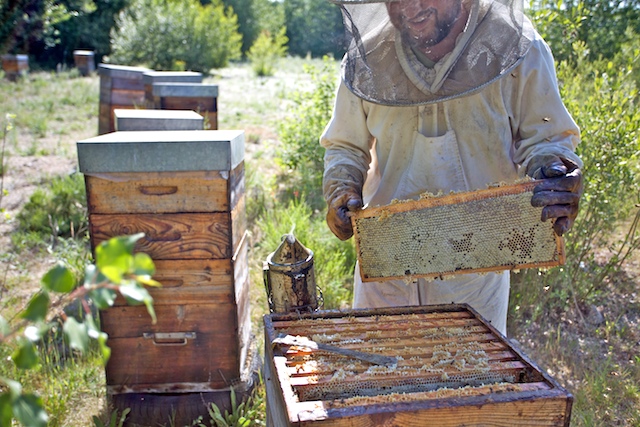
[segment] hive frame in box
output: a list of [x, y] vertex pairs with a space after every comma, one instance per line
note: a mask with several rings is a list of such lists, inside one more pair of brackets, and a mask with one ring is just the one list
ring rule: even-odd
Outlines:
[[367, 208], [353, 214], [351, 218], [362, 280], [366, 282], [395, 279], [438, 278], [456, 274], [477, 273], [537, 267], [552, 267], [565, 263], [564, 240], [553, 231], [553, 221], [540, 221], [542, 208], [532, 207], [530, 203], [533, 189], [540, 181], [529, 181], [510, 185], [502, 185], [476, 191], [424, 197], [417, 200], [404, 201], [380, 207]]
[[[319, 311], [312, 313], [269, 314], [264, 317], [265, 331], [265, 352], [264, 375], [266, 386], [267, 427], [346, 427], [356, 426], [363, 427], [383, 425], [397, 427], [424, 425], [436, 425], [440, 427], [450, 427], [462, 425], [557, 426], [569, 427], [573, 397], [469, 306], [452, 304], [427, 306], [337, 311]], [[305, 366], [310, 360], [301, 349], [273, 346], [269, 344], [281, 333], [296, 333], [297, 328], [303, 334], [311, 335], [316, 331], [334, 327], [339, 331], [341, 323], [349, 331], [367, 323], [372, 328], [370, 336], [378, 336], [388, 321], [396, 322], [407, 331], [411, 330], [411, 319], [420, 318], [422, 322], [431, 315], [454, 323], [461, 321], [479, 323], [487, 330], [486, 346], [496, 357], [513, 359], [512, 363], [495, 358], [491, 369], [521, 369], [512, 389], [502, 388], [500, 384], [492, 384], [470, 394], [423, 397], [432, 391], [415, 391], [404, 394], [418, 398], [400, 401], [399, 394], [375, 402], [376, 397], [390, 393], [390, 388], [376, 396], [373, 392], [374, 401], [359, 401], [359, 397], [334, 395], [327, 398], [304, 399], [301, 390], [313, 397], [313, 387], [322, 388], [333, 381], [320, 373], [307, 384], [300, 378], [309, 373]], [[391, 384], [382, 375], [407, 380], [401, 366], [418, 363], [408, 358], [401, 358], [398, 366], [399, 370], [384, 374], [369, 374], [370, 381], [380, 388], [380, 384]], [[311, 356], [314, 362], [309, 364], [319, 371], [334, 363], [334, 367], [347, 363], [339, 360], [340, 356]], [[361, 383], [367, 372], [357, 372], [363, 368], [358, 367], [347, 377], [334, 384], [349, 392], [349, 383]], [[377, 352], [375, 345], [356, 344], [346, 339], [345, 347], [365, 345], [368, 352]], [[397, 345], [400, 353], [408, 351], [402, 339]], [[425, 342], [423, 348], [416, 346], [413, 350], [422, 351], [434, 343]], [[443, 376], [441, 385], [451, 383]], [[454, 391], [445, 385], [441, 390]], [[328, 366], [326, 360], [332, 360]]]

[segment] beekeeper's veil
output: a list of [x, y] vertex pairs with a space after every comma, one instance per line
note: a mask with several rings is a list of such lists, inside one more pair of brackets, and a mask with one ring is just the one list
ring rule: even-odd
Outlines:
[[[470, 94], [505, 75], [519, 63], [529, 48], [534, 32], [530, 22], [524, 17], [522, 0], [329, 0], [341, 6], [349, 45], [342, 66], [342, 77], [347, 87], [359, 97], [375, 103], [400, 106], [426, 104], [454, 98]], [[457, 38], [453, 50], [434, 64], [425, 65], [425, 57], [419, 57], [419, 50], [410, 46], [405, 33], [392, 24], [386, 3], [395, 3], [396, 7], [408, 2], [427, 9], [432, 2], [447, 2], [458, 3], [466, 22], [460, 23], [461, 32]]]

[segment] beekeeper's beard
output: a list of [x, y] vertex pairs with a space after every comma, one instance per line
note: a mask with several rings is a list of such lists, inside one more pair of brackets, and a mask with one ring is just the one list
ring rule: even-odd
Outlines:
[[[437, 9], [433, 7], [428, 8], [411, 17], [402, 16], [403, 21], [399, 28], [405, 42], [414, 48], [422, 51], [426, 51], [431, 47], [436, 45], [446, 38], [450, 33], [457, 20], [463, 17], [461, 13], [462, 9], [461, 1], [456, 1], [447, 9]], [[418, 23], [424, 19], [425, 24], [421, 25]]]

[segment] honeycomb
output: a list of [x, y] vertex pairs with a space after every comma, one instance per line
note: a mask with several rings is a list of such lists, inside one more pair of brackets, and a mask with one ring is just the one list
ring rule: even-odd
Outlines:
[[483, 272], [557, 265], [564, 261], [562, 241], [553, 231], [552, 221], [540, 222], [542, 208], [533, 208], [530, 202], [534, 183], [528, 183], [485, 190], [397, 203], [393, 205], [365, 210], [355, 215], [352, 219], [362, 278], [366, 281], [396, 278], [441, 277], [470, 272]]
[[282, 334], [308, 337], [319, 343], [377, 354], [397, 357], [397, 364], [391, 367], [376, 365], [339, 354], [295, 346], [277, 347], [286, 359], [286, 375], [299, 402], [324, 401], [336, 407], [445, 397], [477, 395], [519, 390], [527, 380], [541, 381], [533, 377], [529, 367], [482, 321], [467, 311], [451, 312], [420, 313], [329, 318], [306, 318], [273, 322], [275, 336]]

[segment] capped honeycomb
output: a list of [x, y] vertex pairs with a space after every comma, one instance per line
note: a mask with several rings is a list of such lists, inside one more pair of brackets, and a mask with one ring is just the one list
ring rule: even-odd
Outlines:
[[465, 273], [554, 266], [564, 263], [564, 247], [562, 239], [554, 233], [552, 221], [541, 222], [541, 208], [531, 207], [532, 190], [538, 182], [533, 181], [518, 184], [495, 187], [473, 192], [425, 197], [419, 200], [395, 203], [387, 206], [366, 209], [355, 214], [352, 220], [362, 281], [377, 281], [387, 279], [410, 279], [422, 277], [433, 278]]
[[488, 326], [470, 311], [447, 311], [376, 314], [359, 313], [355, 316], [331, 317], [273, 318], [268, 328], [268, 338], [282, 334], [306, 337], [319, 343], [398, 358], [395, 366], [376, 365], [339, 354], [295, 346], [274, 346], [273, 356], [284, 357], [283, 371], [278, 376], [290, 386], [297, 402], [323, 401], [326, 407], [341, 407], [417, 400], [449, 398], [524, 390], [546, 389], [543, 378], [526, 363]]

